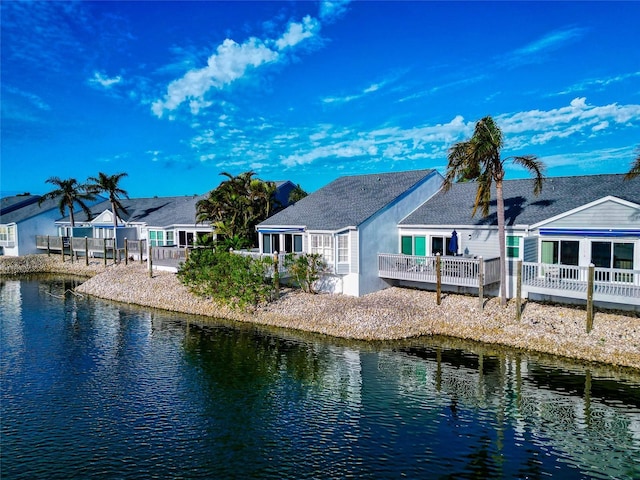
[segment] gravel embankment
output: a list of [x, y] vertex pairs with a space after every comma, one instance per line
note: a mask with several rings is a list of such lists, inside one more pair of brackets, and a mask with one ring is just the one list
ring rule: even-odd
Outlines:
[[[79, 292], [107, 299], [172, 311], [216, 317], [302, 330], [339, 337], [364, 340], [391, 340], [426, 335], [443, 335], [503, 345], [578, 359], [640, 369], [640, 318], [632, 313], [596, 312], [592, 333], [586, 334], [586, 314], [584, 308], [532, 303], [526, 303], [520, 323], [515, 321], [515, 302], [511, 301], [506, 307], [501, 307], [497, 298], [488, 299], [483, 310], [479, 309], [477, 297], [450, 294], [444, 295], [440, 306], [436, 304], [436, 293], [392, 287], [360, 298], [325, 294], [313, 295], [292, 291], [286, 291], [278, 301], [249, 313], [224, 307], [193, 295], [178, 280], [174, 273], [154, 272], [153, 278], [149, 278], [148, 270], [140, 264], [108, 266], [96, 263], [86, 267], [83, 262], [72, 265], [68, 260], [63, 265], [59, 258], [40, 256], [45, 259], [31, 260], [29, 256], [20, 259], [29, 271], [46, 271], [93, 276], [77, 288]], [[0, 274], [23, 273], [10, 259], [0, 258]]]

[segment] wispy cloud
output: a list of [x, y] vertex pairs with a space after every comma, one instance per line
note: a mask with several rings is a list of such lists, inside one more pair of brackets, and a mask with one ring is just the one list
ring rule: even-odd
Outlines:
[[571, 27], [548, 33], [540, 38], [522, 47], [516, 49], [498, 58], [498, 63], [504, 66], [515, 67], [537, 62], [549, 52], [560, 48], [583, 37], [587, 29], [576, 27]]
[[212, 105], [205, 97], [212, 90], [221, 90], [246, 75], [251, 71], [266, 65], [279, 63], [286, 60], [289, 51], [301, 44], [317, 36], [320, 29], [320, 23], [316, 18], [306, 15], [301, 22], [289, 21], [285, 31], [279, 38], [263, 40], [253, 36], [241, 44], [229, 39], [224, 40], [209, 58], [205, 67], [191, 69], [185, 75], [169, 84], [164, 98], [155, 101], [152, 105], [152, 111], [157, 117], [162, 117], [165, 112], [175, 110], [187, 100], [192, 113], [198, 113], [202, 108]]
[[108, 89], [122, 82], [122, 79], [120, 75], [111, 78], [100, 72], [95, 71], [93, 76], [88, 80], [89, 84], [95, 86], [99, 86], [103, 88]]
[[634, 72], [603, 78], [591, 78], [575, 84], [561, 91], [548, 95], [551, 96], [555, 96], [569, 94], [574, 94], [590, 90], [602, 90], [611, 85], [623, 82], [635, 78], [640, 77], [640, 71]]
[[320, 19], [325, 22], [330, 22], [335, 20], [345, 14], [347, 7], [351, 0], [326, 0], [321, 2], [320, 6], [319, 15]]
[[33, 93], [22, 90], [13, 86], [5, 85], [4, 89], [6, 93], [12, 94], [27, 100], [30, 105], [38, 109], [38, 110], [47, 111], [51, 110], [50, 105], [43, 100], [40, 96]]
[[600, 106], [589, 105], [583, 96], [572, 100], [569, 105], [555, 109], [545, 111], [537, 110], [501, 115], [495, 118], [506, 135], [511, 135], [511, 142], [512, 146], [523, 145], [536, 145], [545, 144], [556, 138], [566, 138], [574, 134], [587, 132], [594, 133], [607, 130], [616, 126], [623, 126], [629, 123], [640, 123], [640, 105], [624, 105], [612, 104]]

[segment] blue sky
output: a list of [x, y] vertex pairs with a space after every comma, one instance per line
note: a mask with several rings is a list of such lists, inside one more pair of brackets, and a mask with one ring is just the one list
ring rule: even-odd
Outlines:
[[[204, 194], [219, 185], [222, 170], [236, 175], [252, 168], [262, 180], [290, 180], [313, 192], [338, 176], [426, 168], [446, 169], [448, 147], [470, 136], [476, 121], [486, 115], [492, 115], [505, 134], [505, 155], [537, 154], [546, 165], [548, 176], [627, 172], [640, 142], [640, 2], [231, 2], [6, 2], [1, 3], [1, 155], [0, 184], [3, 194], [48, 192], [47, 177], [84, 179], [99, 173], [128, 172], [121, 185], [132, 197]], [[522, 178], [526, 173], [507, 164], [508, 178]]]

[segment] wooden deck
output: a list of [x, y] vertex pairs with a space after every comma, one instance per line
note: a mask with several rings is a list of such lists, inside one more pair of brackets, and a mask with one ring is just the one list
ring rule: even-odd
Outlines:
[[[461, 257], [440, 256], [441, 280], [442, 285], [470, 287], [478, 288], [481, 269], [483, 274], [483, 286], [489, 285], [499, 281], [499, 259], [495, 258], [487, 260]], [[393, 279], [436, 284], [437, 280], [437, 273], [436, 268], [437, 256], [414, 256], [398, 254], [378, 254], [378, 274], [380, 278]]]
[[[562, 297], [586, 300], [588, 283], [589, 267], [543, 264], [523, 262], [522, 281], [522, 287], [524, 292], [558, 297]], [[594, 268], [594, 300], [631, 305], [640, 305], [640, 271], [637, 270]]]

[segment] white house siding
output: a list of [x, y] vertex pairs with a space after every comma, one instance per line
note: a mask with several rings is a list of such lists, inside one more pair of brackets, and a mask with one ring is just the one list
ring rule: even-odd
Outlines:
[[378, 277], [378, 253], [384, 253], [395, 252], [398, 247], [398, 222], [434, 195], [440, 189], [442, 182], [442, 177], [435, 172], [422, 184], [391, 205], [377, 213], [359, 226], [360, 280], [358, 291], [358, 296], [363, 295], [389, 287], [389, 283]]
[[[591, 262], [591, 246], [594, 241], [632, 243], [634, 250], [633, 269], [640, 269], [640, 238], [636, 235], [622, 236], [618, 234], [607, 236], [606, 231], [640, 230], [640, 206], [613, 198], [608, 198], [600, 201], [539, 224], [532, 230], [532, 234], [540, 234], [538, 239], [538, 254], [535, 261], [541, 261], [540, 255], [542, 242], [546, 240], [555, 241], [569, 240], [579, 242], [578, 265], [587, 267]], [[589, 234], [590, 230], [596, 230], [605, 231], [605, 233], [595, 236]]]
[[583, 209], [578, 209], [571, 213], [558, 219], [549, 221], [539, 226], [545, 228], [584, 229], [623, 229], [640, 228], [640, 206], [636, 206], [611, 199], [602, 202]]
[[350, 246], [350, 273], [359, 273], [360, 269], [359, 244], [359, 232], [356, 230], [351, 230], [349, 238]]

